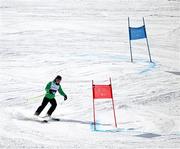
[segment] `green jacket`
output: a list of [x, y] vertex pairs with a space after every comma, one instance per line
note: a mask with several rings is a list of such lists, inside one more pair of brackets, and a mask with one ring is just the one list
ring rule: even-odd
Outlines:
[[[55, 98], [56, 91], [58, 91], [60, 95], [65, 96], [67, 95], [63, 92], [63, 91], [61, 87], [61, 85], [57, 85], [54, 81], [49, 82], [46, 86], [45, 90], [46, 92], [45, 97], [49, 99], [51, 99]], [[50, 93], [50, 89], [53, 90], [53, 93]]]

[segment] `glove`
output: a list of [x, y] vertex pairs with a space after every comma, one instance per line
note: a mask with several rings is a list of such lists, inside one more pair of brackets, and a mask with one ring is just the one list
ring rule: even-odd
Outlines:
[[68, 100], [67, 99], [67, 95], [64, 96], [64, 101]]

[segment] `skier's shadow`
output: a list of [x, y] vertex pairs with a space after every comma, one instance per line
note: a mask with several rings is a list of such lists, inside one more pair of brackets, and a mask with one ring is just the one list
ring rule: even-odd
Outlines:
[[[79, 120], [67, 119], [60, 119], [59, 123], [60, 122], [73, 123], [84, 124], [89, 125], [93, 123], [92, 121], [83, 121]], [[111, 126], [111, 124], [108, 124], [96, 123], [103, 126]]]
[[[50, 121], [53, 122], [59, 122], [63, 123], [61, 122], [68, 123], [75, 123], [89, 125], [93, 123], [92, 121], [85, 121], [70, 119], [61, 119], [58, 121]], [[22, 117], [20, 118], [18, 118], [18, 120], [25, 121], [29, 121], [42, 122], [40, 121], [31, 119], [33, 118]], [[98, 125], [107, 126], [111, 126], [111, 124], [95, 123]]]

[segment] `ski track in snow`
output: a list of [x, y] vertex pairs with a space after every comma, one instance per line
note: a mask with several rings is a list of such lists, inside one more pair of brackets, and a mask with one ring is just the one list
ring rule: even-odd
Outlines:
[[[163, 0], [159, 1], [155, 0], [136, 0], [130, 1], [124, 0], [120, 1], [116, 0], [93, 0], [89, 1], [83, 0], [54, 0], [50, 1], [46, 0], [41, 1], [39, 0], [9, 0], [0, 2], [0, 105], [0, 148], [6, 148], [10, 149], [19, 148], [59, 148], [106, 149], [108, 148], [119, 149], [141, 148], [146, 149], [166, 148], [170, 149], [175, 148], [180, 148], [180, 66], [179, 36], [180, 30], [179, 24], [180, 20], [179, 12], [180, 10], [180, 4], [178, 0]], [[42, 100], [46, 83], [54, 78], [58, 74], [63, 76], [62, 86], [69, 98], [65, 103], [60, 95], [56, 97], [58, 105], [53, 115], [60, 118], [61, 122], [51, 122], [44, 124], [33, 121], [33, 113], [40, 104]], [[96, 101], [97, 113], [97, 128], [94, 132], [92, 109], [92, 98], [91, 79], [97, 84], [108, 84], [109, 77], [111, 77], [113, 89], [118, 128], [114, 128], [111, 101], [106, 100]], [[127, 22], [128, 15], [131, 19], [131, 26], [142, 26], [142, 17], [145, 17], [146, 23], [147, 33], [149, 40], [153, 63], [149, 63], [145, 40], [136, 41], [132, 41], [134, 62], [130, 64]], [[50, 105], [48, 105], [42, 113], [44, 116]]]

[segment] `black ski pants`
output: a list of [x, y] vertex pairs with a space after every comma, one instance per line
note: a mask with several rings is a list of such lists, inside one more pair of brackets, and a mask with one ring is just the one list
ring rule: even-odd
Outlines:
[[55, 99], [56, 98], [50, 99], [49, 99], [45, 97], [44, 98], [41, 105], [39, 106], [35, 113], [35, 115], [40, 115], [40, 114], [49, 102], [50, 102], [51, 106], [47, 113], [50, 117], [51, 115], [55, 109], [57, 105], [57, 103]]

